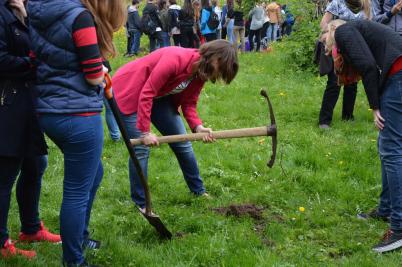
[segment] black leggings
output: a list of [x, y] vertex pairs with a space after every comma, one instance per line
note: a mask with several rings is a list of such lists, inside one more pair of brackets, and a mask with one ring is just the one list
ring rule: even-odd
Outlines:
[[37, 232], [40, 228], [39, 211], [38, 212], [42, 177], [47, 166], [47, 156], [39, 156], [31, 158], [22, 158], [4, 157], [0, 156], [0, 247], [2, 247], [9, 236], [8, 235], [7, 223], [11, 197], [12, 188], [16, 179], [19, 174], [16, 190], [17, 202], [18, 202], [21, 225], [21, 231], [27, 234], [32, 234]]
[[[319, 118], [319, 124], [325, 124], [329, 125], [332, 121], [333, 111], [339, 97], [341, 87], [337, 85], [337, 77], [332, 70], [328, 75], [328, 79], [326, 88], [323, 97]], [[357, 84], [355, 84], [344, 86], [343, 100], [342, 113], [342, 120], [353, 120], [354, 118], [353, 114], [356, 97], [357, 91]]]

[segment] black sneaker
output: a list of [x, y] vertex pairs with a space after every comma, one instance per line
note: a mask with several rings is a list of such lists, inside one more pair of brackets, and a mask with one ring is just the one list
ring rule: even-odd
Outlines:
[[402, 247], [402, 233], [396, 233], [389, 229], [384, 235], [381, 242], [375, 246], [373, 247], [373, 251], [380, 253], [383, 253], [392, 251], [398, 249]]
[[365, 220], [371, 219], [380, 220], [385, 222], [389, 222], [390, 220], [390, 216], [383, 216], [378, 213], [378, 209], [374, 209], [367, 213], [361, 213], [357, 214], [357, 218]]
[[96, 250], [100, 248], [101, 244], [101, 242], [93, 239], [88, 239], [84, 241], [83, 246], [84, 251], [85, 249], [89, 249]]

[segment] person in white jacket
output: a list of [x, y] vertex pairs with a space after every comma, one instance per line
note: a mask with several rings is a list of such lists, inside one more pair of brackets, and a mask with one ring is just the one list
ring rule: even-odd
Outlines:
[[[217, 15], [219, 19], [219, 21], [222, 21], [222, 10], [219, 5], [219, 1], [217, 0], [212, 0], [211, 2], [213, 9], [213, 10]], [[217, 39], [221, 39], [222, 33], [222, 25], [220, 22], [216, 30], [217, 35]]]

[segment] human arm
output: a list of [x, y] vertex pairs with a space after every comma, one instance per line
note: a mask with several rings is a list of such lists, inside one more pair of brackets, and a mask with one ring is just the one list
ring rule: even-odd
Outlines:
[[137, 113], [137, 121], [136, 126], [142, 133], [146, 133], [150, 132], [150, 127], [151, 121], [150, 117], [154, 99], [168, 82], [177, 75], [176, 70], [176, 64], [175, 57], [170, 54], [165, 54], [160, 57], [158, 61], [155, 65], [150, 71], [150, 73], [140, 92], [138, 100]]
[[374, 0], [373, 2], [372, 0], [372, 8], [374, 15], [372, 20], [383, 24], [388, 24], [393, 16], [394, 16], [400, 12], [402, 8], [402, 1], [399, 1], [392, 6], [385, 3], [384, 2], [383, 7], [382, 9], [378, 0]]
[[334, 15], [329, 12], [325, 12], [324, 16], [322, 18], [320, 23], [320, 27], [322, 32], [326, 32], [327, 31], [329, 22], [332, 21], [333, 17], [333, 16]]
[[10, 38], [9, 34], [11, 34], [7, 32], [7, 27], [6, 23], [2, 17], [0, 17], [0, 78], [9, 79], [20, 79], [33, 78], [35, 70], [32, 67], [30, 59], [28, 55], [24, 56], [15, 56], [10, 53], [10, 44], [7, 42]]
[[105, 69], [103, 65], [103, 59], [101, 56], [99, 47], [97, 39], [97, 35], [94, 21], [91, 14], [87, 11], [83, 11], [76, 19], [73, 24], [73, 41], [78, 53], [78, 57], [81, 67], [81, 69], [84, 74], [86, 80], [89, 84], [94, 86], [99, 85], [103, 83], [104, 77]]

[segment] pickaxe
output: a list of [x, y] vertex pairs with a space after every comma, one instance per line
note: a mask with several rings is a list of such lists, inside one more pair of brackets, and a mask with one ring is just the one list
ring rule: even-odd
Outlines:
[[[272, 136], [272, 153], [271, 158], [266, 165], [271, 168], [274, 164], [276, 156], [277, 144], [277, 130], [275, 118], [271, 102], [265, 90], [261, 90], [260, 94], [266, 99], [268, 104], [269, 116], [271, 124], [267, 126], [251, 128], [234, 129], [230, 130], [216, 131], [212, 132], [212, 136], [216, 139], [226, 139], [247, 137], [268, 136]], [[204, 139], [202, 138], [209, 134], [207, 133], [194, 133], [190, 134], [174, 135], [166, 136], [157, 137], [160, 144], [167, 143], [171, 143], [187, 141], [199, 141]], [[130, 139], [131, 143], [133, 146], [143, 144], [142, 139]]]

